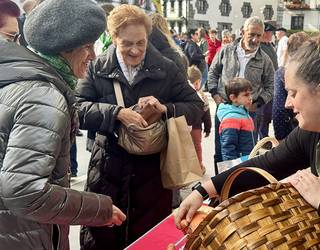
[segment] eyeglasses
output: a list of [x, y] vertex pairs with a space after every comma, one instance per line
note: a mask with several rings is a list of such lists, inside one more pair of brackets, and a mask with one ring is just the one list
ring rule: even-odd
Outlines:
[[11, 41], [16, 42], [17, 42], [21, 35], [20, 33], [14, 33], [14, 34], [1, 31], [0, 32], [1, 33], [4, 35], [5, 35], [10, 38]]

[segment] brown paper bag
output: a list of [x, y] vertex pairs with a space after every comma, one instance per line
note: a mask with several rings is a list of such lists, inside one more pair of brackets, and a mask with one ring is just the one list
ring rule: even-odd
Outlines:
[[202, 177], [202, 171], [200, 165], [188, 126], [184, 115], [177, 118], [173, 117], [167, 120], [168, 142], [167, 148], [166, 148], [161, 152], [160, 163], [161, 175], [163, 186], [164, 188], [173, 189], [177, 189], [181, 188], [201, 179]]

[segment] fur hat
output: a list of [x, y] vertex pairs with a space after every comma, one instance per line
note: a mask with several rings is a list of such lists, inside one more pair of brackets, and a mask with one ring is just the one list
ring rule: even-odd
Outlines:
[[57, 54], [64, 51], [69, 51], [88, 43], [94, 42], [106, 28], [106, 20], [104, 10], [92, 0], [46, 0], [29, 13], [24, 26], [24, 32], [26, 40], [33, 49], [45, 54]]

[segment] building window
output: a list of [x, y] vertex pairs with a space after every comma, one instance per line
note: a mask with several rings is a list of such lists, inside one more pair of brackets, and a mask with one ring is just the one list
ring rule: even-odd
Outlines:
[[242, 13], [244, 18], [249, 18], [251, 15], [253, 10], [251, 6], [251, 3], [249, 2], [244, 2], [242, 7], [241, 10]]
[[175, 0], [170, 0], [170, 12], [174, 12], [174, 6]]
[[198, 14], [206, 14], [207, 10], [209, 6], [207, 0], [197, 0], [195, 4]]
[[265, 7], [263, 11], [264, 16], [265, 20], [272, 20], [273, 14], [274, 16], [274, 12], [272, 6], [273, 5], [265, 5]]
[[222, 0], [219, 6], [220, 12], [221, 12], [221, 16], [229, 16], [229, 15], [231, 11], [231, 7], [230, 0]]
[[294, 30], [303, 30], [304, 26], [304, 16], [292, 16], [291, 19], [291, 29]]

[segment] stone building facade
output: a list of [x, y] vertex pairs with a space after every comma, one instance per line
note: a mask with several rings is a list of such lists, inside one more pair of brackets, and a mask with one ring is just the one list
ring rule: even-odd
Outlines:
[[227, 29], [239, 36], [239, 31], [245, 20], [251, 16], [259, 16], [264, 20], [277, 20], [277, 4], [278, 0], [248, 0], [244, 1], [238, 0], [162, 0], [163, 12], [167, 18], [170, 26], [179, 32], [184, 31], [188, 28], [196, 28], [200, 26], [207, 28], [211, 27], [221, 32], [223, 29]]

